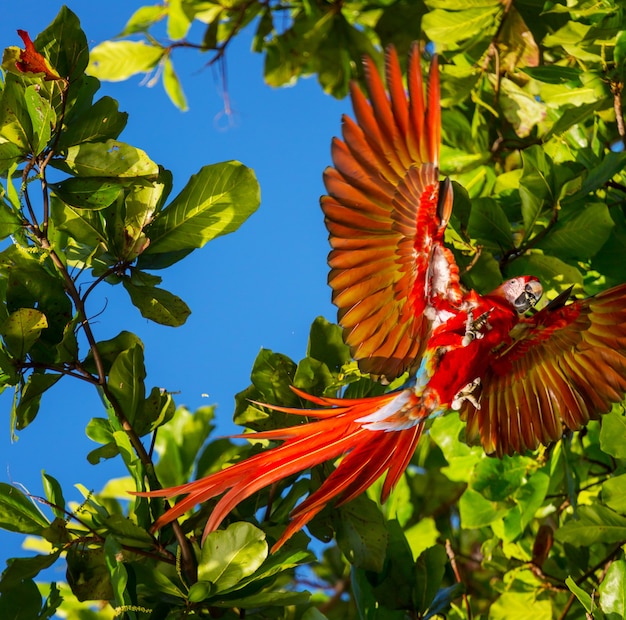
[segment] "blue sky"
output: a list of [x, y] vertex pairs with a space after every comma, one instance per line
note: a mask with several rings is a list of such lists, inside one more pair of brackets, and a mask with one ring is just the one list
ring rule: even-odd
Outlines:
[[[208, 164], [235, 159], [254, 169], [261, 186], [262, 206], [236, 233], [217, 239], [163, 273], [163, 287], [183, 298], [193, 311], [185, 326], [176, 329], [155, 325], [142, 318], [120, 287], [108, 287], [90, 300], [89, 313], [104, 313], [93, 322], [97, 339], [109, 339], [123, 329], [136, 333], [145, 343], [148, 389], [155, 385], [177, 393], [176, 402], [193, 410], [202, 405], [218, 404], [218, 434], [236, 432], [232, 420], [235, 393], [247, 387], [253, 362], [262, 346], [286, 354], [297, 360], [305, 355], [309, 325], [318, 314], [334, 321], [335, 315], [326, 281], [328, 242], [318, 200], [323, 191], [322, 172], [330, 162], [330, 139], [340, 131], [340, 115], [350, 109], [347, 101], [338, 102], [323, 93], [315, 79], [300, 80], [295, 87], [275, 90], [263, 83], [263, 57], [250, 51], [251, 29], [234, 41], [227, 55], [228, 89], [234, 114], [229, 124], [224, 122], [220, 84], [213, 70], [203, 67], [208, 57], [182, 49], [172, 58], [184, 85], [190, 110], [182, 114], [168, 100], [160, 84], [148, 89], [138, 76], [124, 83], [103, 83], [100, 93], [118, 99], [120, 109], [129, 112], [129, 121], [120, 139], [145, 150], [153, 160], [174, 172], [174, 197], [193, 173]], [[12, 392], [0, 395], [0, 481], [23, 485], [31, 494], [42, 495], [41, 474], [42, 468], [62, 482], [66, 499], [80, 501], [76, 482], [98, 491], [108, 479], [126, 474], [118, 461], [91, 466], [84, 457], [95, 445], [85, 435], [84, 428], [91, 417], [104, 415], [99, 399], [92, 387], [65, 378], [44, 396], [38, 419], [10, 443], [9, 415]], [[65, 3], [78, 15], [91, 47], [118, 34], [134, 10], [149, 2], [72, 0]], [[21, 45], [15, 29], [27, 29], [33, 38], [53, 20], [63, 3], [56, 0], [30, 0], [27, 11], [15, 7], [4, 12], [0, 25], [0, 46]], [[0, 571], [7, 558], [22, 554], [22, 536], [0, 530]], [[190, 38], [200, 41], [202, 29], [193, 30]]]

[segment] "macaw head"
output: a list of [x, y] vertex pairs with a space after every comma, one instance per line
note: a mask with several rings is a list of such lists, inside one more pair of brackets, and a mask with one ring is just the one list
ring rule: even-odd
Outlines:
[[520, 314], [524, 313], [531, 308], [535, 306], [542, 296], [543, 290], [540, 282], [535, 276], [521, 276], [506, 281], [496, 289], [489, 295], [502, 298]]

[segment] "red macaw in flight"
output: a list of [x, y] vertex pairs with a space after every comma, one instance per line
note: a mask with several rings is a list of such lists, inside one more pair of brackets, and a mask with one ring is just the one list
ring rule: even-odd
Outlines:
[[379, 396], [351, 399], [312, 396], [294, 388], [296, 394], [322, 408], [304, 410], [270, 405], [271, 409], [314, 419], [291, 427], [255, 433], [255, 438], [282, 441], [280, 445], [199, 480], [176, 487], [139, 494], [169, 498], [187, 495], [154, 523], [157, 530], [201, 502], [221, 496], [206, 525], [204, 535], [215, 530], [237, 504], [264, 487], [326, 461], [342, 457], [334, 471], [314, 493], [292, 511], [289, 524], [274, 551], [333, 499], [340, 505], [356, 497], [386, 472], [381, 501], [385, 501], [410, 461], [427, 420], [456, 408], [467, 422], [467, 437], [478, 437], [487, 452], [498, 456], [529, 450], [560, 439], [564, 428], [578, 429], [622, 400], [626, 391], [626, 284], [590, 298], [567, 303], [567, 293], [533, 314], [527, 314], [543, 293], [539, 280], [529, 275], [506, 281], [487, 296], [463, 289], [452, 253], [444, 244], [444, 233], [453, 207], [452, 184], [439, 178], [440, 98], [437, 60], [433, 58], [425, 97], [417, 45], [410, 56], [406, 91], [396, 53], [392, 48], [386, 54], [386, 88], [371, 58], [364, 60], [368, 99], [354, 83], [350, 89], [356, 121], [343, 117], [343, 140], [333, 139], [331, 166], [323, 176], [328, 193], [321, 201], [331, 245], [329, 281], [345, 340], [362, 371], [391, 381], [407, 372], [411, 378], [402, 388]]

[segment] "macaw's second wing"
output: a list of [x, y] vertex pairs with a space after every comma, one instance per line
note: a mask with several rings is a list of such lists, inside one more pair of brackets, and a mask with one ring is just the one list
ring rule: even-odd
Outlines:
[[451, 253], [443, 244], [443, 236], [452, 206], [452, 190], [449, 182], [439, 183], [438, 163], [440, 132], [439, 80], [436, 58], [432, 63], [426, 100], [424, 94], [418, 46], [414, 46], [409, 63], [407, 98], [396, 53], [391, 47], [386, 56], [387, 95], [381, 78], [371, 59], [364, 60], [369, 101], [354, 83], [351, 92], [356, 122], [347, 117], [343, 118], [343, 140], [335, 139], [332, 146], [333, 167], [326, 170], [324, 180], [329, 195], [321, 198], [332, 249], [329, 257], [330, 272], [329, 280], [345, 340], [362, 371], [392, 379], [417, 366], [432, 325], [446, 320], [462, 299], [457, 267]]
[[479, 438], [486, 451], [498, 455], [519, 453], [559, 439], [565, 428], [576, 430], [610, 410], [612, 404], [622, 400], [626, 392], [626, 284], [615, 287], [596, 296], [558, 307], [549, 306], [518, 326], [521, 333], [512, 345], [494, 353], [487, 372], [483, 378], [479, 410], [466, 400], [460, 415], [467, 420], [467, 440]]

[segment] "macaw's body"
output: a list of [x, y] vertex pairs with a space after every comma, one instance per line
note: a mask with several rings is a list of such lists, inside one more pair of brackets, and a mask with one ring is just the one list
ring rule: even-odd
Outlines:
[[277, 446], [198, 481], [141, 495], [167, 497], [186, 496], [156, 521], [155, 530], [207, 499], [221, 496], [205, 527], [205, 534], [214, 530], [235, 506], [261, 488], [326, 461], [342, 457], [334, 471], [314, 493], [292, 511], [290, 523], [274, 549], [302, 527], [332, 499], [341, 504], [357, 496], [385, 473], [381, 500], [385, 500], [410, 461], [427, 420], [456, 408], [467, 422], [467, 437], [480, 439], [487, 452], [498, 455], [525, 451], [560, 438], [564, 427], [576, 429], [610, 409], [626, 393], [626, 284], [589, 299], [568, 303], [566, 294], [532, 315], [526, 314], [542, 295], [539, 280], [529, 275], [508, 280], [487, 296], [463, 289], [452, 253], [444, 244], [444, 232], [452, 210], [452, 187], [449, 181], [440, 182], [438, 168], [440, 133], [439, 80], [436, 59], [432, 64], [425, 98], [417, 47], [410, 57], [406, 89], [394, 50], [386, 56], [387, 90], [371, 60], [365, 62], [369, 99], [354, 85], [351, 92], [356, 121], [344, 117], [343, 140], [335, 139], [332, 145], [333, 164], [324, 174], [328, 195], [321, 198], [331, 246], [329, 280], [345, 340], [363, 372], [390, 381], [408, 372], [410, 379], [401, 389], [374, 397], [354, 399], [311, 396], [295, 388], [295, 392], [320, 408], [303, 410], [273, 406], [269, 408], [313, 419], [290, 427], [256, 433], [254, 437], [282, 442]]

